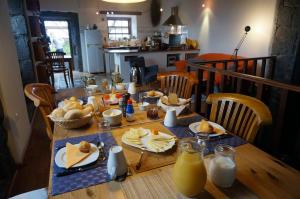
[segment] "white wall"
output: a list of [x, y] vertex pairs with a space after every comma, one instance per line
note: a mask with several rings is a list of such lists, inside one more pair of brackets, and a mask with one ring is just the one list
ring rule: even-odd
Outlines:
[[273, 31], [273, 27], [276, 5], [276, 0], [210, 0], [206, 0], [206, 8], [201, 7], [203, 1], [197, 0], [188, 0], [186, 1], [180, 1], [180, 6], [179, 10], [182, 21], [188, 25], [189, 33], [190, 37], [198, 39], [200, 43], [201, 53], [216, 52], [227, 53], [232, 54], [232, 53], [244, 32], [244, 28], [246, 25], [250, 25], [251, 29], [239, 53], [241, 55], [250, 57], [253, 56], [264, 56], [269, 55], [269, 49]]
[[[200, 44], [201, 53], [216, 52], [231, 54], [242, 36], [246, 25], [250, 25], [252, 29], [249, 33], [244, 44], [239, 52], [240, 55], [247, 56], [262, 56], [269, 55], [269, 48], [272, 36], [274, 15], [275, 14], [276, 0], [205, 0], [206, 4], [205, 10], [201, 6], [204, 0], [162, 0], [161, 3], [164, 10], [162, 14], [161, 24], [170, 16], [172, 6], [179, 5], [179, 14], [182, 20], [187, 26], [190, 38], [198, 39]], [[97, 24], [103, 32], [103, 36], [107, 34], [106, 21], [104, 16], [95, 14], [97, 10], [110, 10], [133, 11], [139, 11], [143, 13], [142, 15], [137, 17], [138, 38], [143, 39], [154, 31], [158, 30], [163, 31], [167, 30], [162, 26], [152, 27], [150, 17], [150, 0], [144, 3], [130, 4], [125, 5], [119, 4], [107, 3], [100, 0], [40, 0], [42, 10], [72, 11], [79, 13], [80, 26], [83, 28], [88, 24]]]
[[0, 98], [2, 102], [4, 109], [5, 118], [4, 125], [8, 133], [8, 145], [12, 154], [14, 158], [17, 163], [21, 163], [25, 152], [30, 135], [31, 130], [26, 108], [25, 99], [23, 92], [23, 89], [17, 55], [14, 39], [11, 30], [10, 23], [9, 25], [10, 20], [8, 14], [7, 0], [0, 0], [0, 25], [1, 29], [0, 34], [0, 42], [1, 46], [0, 51]]

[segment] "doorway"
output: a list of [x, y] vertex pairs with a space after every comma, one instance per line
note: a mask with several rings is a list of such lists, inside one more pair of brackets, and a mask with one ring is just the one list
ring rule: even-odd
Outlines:
[[43, 11], [40, 16], [41, 22], [43, 26], [42, 30], [43, 34], [49, 36], [51, 41], [50, 47], [51, 51], [57, 51], [57, 47], [61, 52], [61, 50], [73, 58], [74, 66], [74, 70], [82, 72], [82, 58], [80, 40], [79, 22], [77, 13], [67, 12], [47, 11]]
[[69, 33], [69, 26], [68, 21], [44, 21], [44, 22], [45, 29], [47, 36], [49, 36], [51, 42], [49, 47], [51, 52], [64, 52], [66, 56], [71, 56], [70, 36]]

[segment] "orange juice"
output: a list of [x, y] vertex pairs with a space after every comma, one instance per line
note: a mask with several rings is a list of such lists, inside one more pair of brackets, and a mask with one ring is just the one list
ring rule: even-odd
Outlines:
[[186, 152], [184, 149], [178, 157], [173, 170], [173, 180], [178, 191], [182, 193], [182, 194], [186, 196], [191, 197], [195, 196], [204, 191], [204, 187], [206, 183], [207, 177], [206, 169], [201, 155], [201, 152], [191, 150], [187, 150]]

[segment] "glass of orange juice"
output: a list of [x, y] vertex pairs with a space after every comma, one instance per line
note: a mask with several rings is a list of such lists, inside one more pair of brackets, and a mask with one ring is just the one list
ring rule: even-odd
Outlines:
[[204, 146], [199, 144], [197, 138], [185, 138], [179, 141], [179, 153], [175, 164], [173, 170], [173, 179], [175, 186], [179, 192], [188, 197], [193, 197], [199, 194], [204, 191], [204, 187], [206, 183], [207, 178], [207, 174], [206, 169], [204, 164], [203, 155], [205, 148]]

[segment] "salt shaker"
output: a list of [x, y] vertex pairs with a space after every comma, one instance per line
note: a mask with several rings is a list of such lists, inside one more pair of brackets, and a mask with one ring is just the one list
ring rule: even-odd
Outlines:
[[215, 156], [211, 161], [209, 167], [209, 172], [211, 179], [212, 182], [218, 186], [225, 188], [231, 187], [234, 182], [236, 174], [235, 152], [235, 151], [232, 146], [220, 144], [215, 147], [214, 153], [215, 151]]

